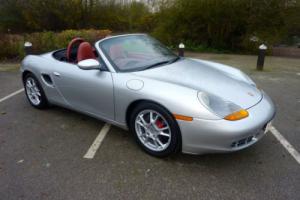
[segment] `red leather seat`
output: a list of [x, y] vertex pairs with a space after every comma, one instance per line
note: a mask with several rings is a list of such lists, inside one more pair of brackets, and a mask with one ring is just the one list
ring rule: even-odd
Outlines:
[[87, 42], [83, 42], [79, 45], [77, 55], [77, 62], [79, 62], [83, 60], [90, 59], [95, 59], [97, 58], [93, 50], [93, 47]]
[[66, 54], [67, 60], [67, 61], [72, 62], [76, 62], [76, 53], [75, 56], [73, 52], [72, 54], [72, 49], [76, 47], [78, 44], [78, 46], [83, 42], [85, 41], [81, 38], [74, 38], [68, 45]]

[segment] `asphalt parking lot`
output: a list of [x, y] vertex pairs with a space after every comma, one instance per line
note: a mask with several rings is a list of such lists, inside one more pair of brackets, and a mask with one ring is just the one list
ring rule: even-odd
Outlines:
[[[17, 199], [63, 199], [67, 200], [82, 199], [296, 199], [300, 199], [300, 165], [274, 136], [269, 132], [261, 141], [249, 148], [239, 152], [228, 154], [216, 154], [196, 156], [181, 154], [165, 159], [158, 159], [150, 156], [141, 151], [128, 132], [112, 126], [93, 158], [88, 160], [84, 156], [104, 125], [104, 122], [58, 107], [52, 107], [46, 110], [38, 110], [31, 107], [27, 101], [24, 92], [20, 93], [0, 102], [0, 199], [6, 200]], [[255, 72], [256, 57], [249, 56], [203, 54], [190, 54], [189, 56], [212, 60], [239, 67], [253, 78], [261, 89], [265, 90], [273, 99], [277, 108], [277, 115], [273, 124], [276, 128], [296, 150], [300, 153], [300, 59], [294, 59], [267, 57], [265, 72]], [[0, 70], [0, 99], [22, 88], [22, 83], [16, 65]]]

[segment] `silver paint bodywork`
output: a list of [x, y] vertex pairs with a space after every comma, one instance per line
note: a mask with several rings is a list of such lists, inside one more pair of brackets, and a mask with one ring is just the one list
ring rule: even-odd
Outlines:
[[[149, 101], [154, 102], [164, 107], [171, 113], [194, 117], [193, 122], [176, 120], [181, 130], [182, 142], [182, 151], [188, 153], [199, 154], [213, 152], [228, 152], [242, 149], [254, 143], [265, 134], [260, 132], [264, 127], [274, 116], [275, 108], [270, 98], [265, 93], [258, 89], [252, 81], [239, 70], [231, 67], [216, 63], [197, 59], [183, 58], [174, 63], [156, 68], [135, 72], [117, 73], [100, 48], [98, 43], [111, 38], [106, 38], [95, 43], [95, 47], [108, 69], [107, 71], [95, 70], [84, 70], [73, 64], [56, 60], [53, 56], [53, 52], [40, 55], [29, 55], [23, 61], [21, 67], [22, 72], [28, 71], [34, 74], [41, 84], [50, 103], [78, 111], [127, 129], [127, 123], [126, 114], [129, 106], [138, 101]], [[233, 102], [249, 112], [249, 117], [236, 121], [228, 121], [221, 118], [201, 104], [197, 96], [201, 91], [210, 93]], [[230, 147], [233, 142], [252, 135], [256, 137], [254, 141], [240, 147]], [[44, 77], [46, 75], [50, 76], [53, 82], [49, 83]]]

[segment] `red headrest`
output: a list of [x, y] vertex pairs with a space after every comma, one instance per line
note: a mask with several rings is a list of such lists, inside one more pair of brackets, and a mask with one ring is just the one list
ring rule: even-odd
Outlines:
[[90, 59], [96, 59], [95, 52], [94, 54], [93, 47], [87, 42], [82, 42], [79, 46], [77, 54], [77, 61], [79, 62], [83, 60]]
[[69, 59], [71, 59], [71, 51], [74, 45], [78, 45], [83, 42], [85, 41], [81, 38], [75, 38], [68, 44], [66, 56], [68, 61], [72, 62], [73, 61]]

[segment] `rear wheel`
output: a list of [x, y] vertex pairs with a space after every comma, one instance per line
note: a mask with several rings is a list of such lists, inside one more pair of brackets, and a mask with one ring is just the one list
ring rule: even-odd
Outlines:
[[167, 110], [160, 106], [152, 103], [144, 103], [139, 105], [133, 110], [130, 121], [130, 128], [133, 133], [135, 138], [137, 142], [142, 148], [145, 151], [151, 155], [159, 157], [165, 157], [178, 152], [180, 150], [181, 142], [181, 137], [179, 128], [176, 121], [173, 117]]
[[37, 79], [33, 74], [29, 73], [24, 78], [23, 82], [25, 90], [26, 96], [30, 104], [34, 107], [39, 109], [46, 108], [47, 106], [47, 100], [44, 92], [40, 84]]

